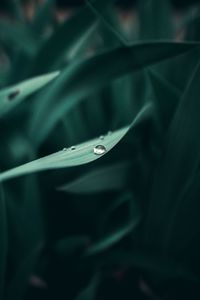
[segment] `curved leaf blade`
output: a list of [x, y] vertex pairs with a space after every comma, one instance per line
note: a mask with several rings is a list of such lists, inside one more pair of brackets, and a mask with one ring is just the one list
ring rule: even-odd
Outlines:
[[141, 219], [141, 214], [138, 206], [136, 201], [132, 197], [130, 194], [128, 194], [124, 196], [124, 201], [128, 201], [129, 203], [129, 214], [128, 219], [126, 223], [119, 226], [112, 232], [108, 234], [107, 234], [98, 241], [89, 247], [86, 252], [86, 255], [95, 255], [110, 248], [114, 245], [120, 241], [126, 236], [132, 232], [138, 225]]
[[11, 110], [17, 105], [21, 103], [25, 98], [29, 96], [43, 87], [58, 76], [60, 72], [55, 72], [39, 76], [22, 82], [13, 86], [4, 89], [0, 91], [0, 117], [2, 116]]
[[[131, 125], [125, 127], [114, 132], [110, 135], [108, 134], [103, 141], [99, 138], [80, 144], [75, 147], [67, 149], [65, 148], [62, 150], [42, 158], [33, 161], [12, 169], [4, 172], [0, 174], [0, 182], [5, 180], [23, 175], [41, 171], [46, 170], [68, 167], [76, 166], [88, 163], [93, 161], [101, 157], [108, 152], [124, 137], [131, 127], [135, 126], [141, 123], [150, 113], [151, 115], [152, 107], [149, 103], [143, 107], [136, 117]], [[94, 152], [94, 148], [98, 145], [103, 145], [106, 151], [100, 155], [96, 155]]]
[[174, 29], [172, 25], [173, 24], [171, 20], [172, 18], [172, 9], [171, 4], [169, 0], [159, 1], [161, 0], [140, 0], [139, 3], [139, 8], [140, 32], [140, 38], [143, 39], [164, 39], [162, 38], [170, 39], [174, 39], [173, 35]]
[[97, 289], [100, 282], [100, 274], [96, 273], [98, 274], [95, 274], [86, 288], [82, 290], [76, 298], [75, 300], [94, 300], [96, 295]]
[[200, 121], [199, 117], [200, 105], [199, 99], [200, 69], [200, 64], [199, 62], [180, 102], [167, 134], [166, 139], [166, 146], [163, 154], [163, 158], [158, 167], [155, 176], [151, 196], [151, 203], [149, 211], [149, 215], [146, 226], [146, 243], [150, 241], [165, 252], [163, 253], [168, 253], [169, 249], [170, 241], [173, 230], [174, 222], [179, 209], [183, 194], [193, 179], [199, 167], [200, 155], [200, 142], [198, 138], [200, 131]]
[[31, 118], [30, 125], [30, 133], [36, 144], [41, 143], [64, 114], [68, 113], [73, 108], [83, 99], [114, 80], [122, 76], [137, 70], [173, 57], [175, 57], [188, 51], [199, 45], [198, 43], [155, 42], [148, 42], [146, 43], [142, 43], [121, 47], [96, 56], [73, 63], [65, 69], [55, 84], [43, 96], [43, 102], [39, 101], [41, 99], [36, 99], [36, 105], [35, 110], [38, 112]]
[[[94, 26], [98, 19], [89, 6], [85, 6], [78, 11], [75, 15], [73, 15], [62, 24], [47, 41], [43, 45], [35, 57], [33, 66], [30, 74], [37, 74], [41, 72], [47, 72], [53, 69], [58, 62], [60, 62], [61, 58], [65, 55], [70, 53], [72, 49], [76, 48], [77, 44], [79, 44], [82, 37], [86, 34], [96, 28]], [[106, 9], [109, 4], [116, 0], [96, 0], [92, 2], [98, 12], [102, 12]], [[48, 50], [51, 49], [51, 51]]]
[[127, 176], [130, 169], [130, 163], [126, 162], [121, 163], [117, 163], [109, 166], [99, 168], [84, 175], [69, 183], [58, 188], [59, 191], [63, 191], [68, 193], [83, 194], [88, 194], [105, 192], [110, 191], [118, 191], [122, 189], [126, 184], [127, 180]]
[[150, 82], [152, 86], [153, 96], [155, 105], [158, 112], [157, 116], [158, 114], [159, 121], [163, 128], [167, 128], [169, 125], [175, 111], [178, 105], [181, 98], [181, 92], [175, 87], [166, 80], [158, 75], [157, 73], [152, 70], [149, 70], [148, 74], [149, 76]]

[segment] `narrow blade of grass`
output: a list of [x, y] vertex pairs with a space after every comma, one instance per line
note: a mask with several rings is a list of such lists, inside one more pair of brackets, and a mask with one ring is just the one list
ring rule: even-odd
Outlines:
[[0, 185], [0, 246], [1, 244], [0, 249], [0, 298], [3, 299], [4, 292], [5, 276], [6, 265], [7, 257], [7, 226], [6, 207], [4, 195], [2, 185]]
[[59, 75], [59, 72], [54, 72], [48, 74], [36, 77], [25, 81], [10, 87], [2, 89], [0, 92], [0, 117], [2, 116], [11, 110], [23, 101], [24, 99], [37, 91], [47, 84]]
[[98, 193], [108, 191], [118, 191], [122, 189], [126, 185], [128, 172], [130, 169], [130, 165], [127, 161], [123, 163], [116, 163], [116, 164], [96, 169], [69, 183], [58, 188], [57, 190], [71, 193], [82, 194], [87, 194]]
[[[47, 72], [55, 68], [56, 64], [60, 62], [64, 56], [65, 56], [72, 51], [76, 45], [80, 43], [80, 38], [84, 36], [89, 31], [93, 28], [95, 29], [94, 25], [97, 20], [97, 16], [92, 12], [90, 7], [85, 6], [72, 16], [63, 23], [43, 45], [35, 57], [31, 72], [34, 75], [43, 72]], [[103, 12], [111, 2], [115, 0], [94, 0], [93, 4], [97, 11]], [[48, 50], [51, 49], [51, 51]]]
[[100, 276], [99, 274], [95, 274], [89, 284], [85, 289], [81, 291], [79, 295], [77, 296], [75, 300], [93, 300], [97, 297], [95, 297], [100, 280]]
[[[102, 141], [100, 137], [68, 149], [64, 148], [64, 149], [55, 153], [12, 169], [4, 172], [0, 174], [0, 182], [11, 178], [44, 170], [76, 166], [88, 163], [93, 161], [101, 157], [108, 152], [124, 137], [131, 127], [133, 127], [141, 123], [151, 112], [152, 108], [150, 104], [148, 104], [140, 111], [134, 120], [132, 124], [107, 135], [103, 141]], [[94, 149], [100, 145], [103, 149], [102, 153], [99, 153], [99, 155], [95, 154]]]
[[138, 206], [136, 202], [132, 197], [130, 194], [128, 194], [124, 196], [126, 202], [128, 199], [129, 205], [129, 215], [127, 219], [127, 222], [123, 224], [116, 226], [119, 228], [117, 228], [113, 231], [111, 233], [107, 234], [88, 248], [86, 252], [87, 255], [95, 255], [102, 252], [107, 250], [124, 238], [126, 236], [132, 232], [138, 225], [141, 219], [141, 214]]
[[[158, 166], [155, 176], [151, 196], [151, 202], [146, 230], [146, 241], [153, 243], [167, 253], [171, 234], [173, 230], [173, 221], [178, 213], [178, 209], [177, 204], [180, 200], [181, 195], [196, 172], [199, 166], [200, 156], [200, 141], [198, 137], [200, 134], [200, 120], [199, 116], [200, 106], [199, 98], [200, 72], [200, 64], [198, 64], [182, 98], [171, 124], [166, 138], [165, 149], [163, 154], [163, 158]], [[171, 221], [170, 216], [174, 216]]]
[[181, 92], [177, 89], [170, 83], [162, 77], [152, 70], [149, 70], [148, 74], [152, 86], [153, 92], [153, 97], [156, 108], [157, 109], [159, 122], [161, 127], [166, 129], [168, 127], [178, 105], [181, 98]]
[[61, 74], [55, 85], [51, 87], [46, 94], [42, 96], [43, 100], [42, 105], [40, 99], [36, 99], [35, 108], [34, 108], [36, 112], [30, 120], [30, 134], [36, 144], [40, 144], [45, 139], [61, 117], [77, 105], [80, 101], [93, 92], [108, 84], [113, 80], [137, 70], [170, 58], [175, 57], [188, 51], [200, 44], [193, 43], [149, 42], [151, 43], [147, 43], [135, 44], [131, 46], [117, 48], [111, 51], [98, 55], [89, 59], [79, 61], [72, 64]]
[[170, 1], [168, 0], [140, 0], [139, 3], [139, 9], [140, 31], [140, 38], [144, 40], [145, 39], [149, 40], [150, 39], [172, 39], [173, 37], [172, 11], [170, 5]]
[[47, 0], [47, 1], [38, 7], [38, 8], [31, 24], [31, 29], [38, 34], [42, 34], [49, 22], [53, 16], [53, 11], [55, 3], [55, 0]]

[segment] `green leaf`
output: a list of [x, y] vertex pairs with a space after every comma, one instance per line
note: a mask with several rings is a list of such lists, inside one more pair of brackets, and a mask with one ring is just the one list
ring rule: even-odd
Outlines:
[[31, 25], [31, 29], [35, 32], [41, 34], [42, 34], [51, 19], [52, 16], [53, 18], [53, 11], [55, 3], [55, 0], [48, 0], [43, 3], [44, 4], [39, 5], [38, 9], [37, 9], [33, 20]]
[[7, 255], [7, 226], [6, 207], [5, 200], [3, 192], [2, 185], [0, 185], [0, 246], [1, 244], [0, 249], [0, 298], [3, 299], [4, 290], [5, 276], [6, 267]]
[[100, 280], [100, 276], [99, 274], [95, 274], [94, 276], [87, 287], [83, 290], [80, 293], [76, 298], [76, 300], [92, 300], [96, 299], [95, 295], [96, 295], [97, 288], [99, 284]]
[[[33, 174], [26, 177], [22, 182], [18, 181], [16, 184], [17, 191], [11, 182], [11, 189], [9, 185], [6, 191], [8, 195], [7, 208], [10, 233], [9, 246], [10, 244], [9, 256], [11, 261], [18, 265], [27, 255], [33, 249], [42, 241], [44, 240], [45, 230], [46, 227], [43, 212], [43, 199], [40, 195], [44, 192], [40, 188], [37, 175]], [[33, 147], [26, 138], [20, 133], [16, 138], [11, 140], [11, 146], [13, 151], [17, 158], [13, 163], [24, 163], [24, 161], [36, 159]], [[16, 200], [16, 192], [18, 196]], [[21, 150], [18, 148], [21, 147]]]
[[[73, 49], [77, 47], [77, 44], [80, 44], [80, 39], [88, 36], [88, 32], [95, 29], [95, 22], [97, 22], [97, 18], [95, 14], [91, 10], [91, 8], [86, 6], [82, 8], [68, 19], [57, 29], [43, 45], [37, 54], [34, 60], [34, 63], [32, 67], [31, 74], [37, 74], [43, 72], [47, 72], [55, 68], [56, 64], [57, 64], [61, 61], [63, 57], [70, 53]], [[96, 0], [92, 2], [96, 9], [96, 10], [101, 12], [105, 10], [109, 4], [115, 0]], [[51, 49], [51, 51], [48, 50]]]
[[134, 102], [133, 97], [133, 91], [134, 85], [133, 76], [131, 75], [127, 75], [126, 77], [120, 78], [114, 82], [113, 83], [112, 87], [113, 99], [113, 109], [115, 113], [116, 123], [119, 119], [122, 122], [126, 121], [127, 122], [128, 122], [133, 114], [134, 110], [133, 105]]
[[171, 235], [173, 231], [173, 223], [179, 210], [183, 193], [194, 177], [199, 167], [200, 157], [200, 141], [198, 137], [200, 134], [200, 117], [199, 119], [200, 104], [198, 96], [199, 95], [200, 75], [200, 65], [199, 62], [187, 87], [178, 107], [167, 134], [165, 143], [165, 147], [162, 159], [159, 164], [155, 176], [150, 201], [149, 215], [146, 226], [146, 242], [153, 244], [162, 249], [167, 254], [169, 250], [168, 248]]
[[16, 23], [12, 24], [11, 22], [4, 20], [0, 20], [0, 40], [1, 42], [12, 50], [19, 48], [20, 48], [21, 51], [26, 53], [31, 56], [35, 54], [37, 47], [37, 41], [30, 33], [29, 29], [24, 26], [24, 25], [20, 23]]
[[176, 36], [182, 35], [185, 29], [187, 31], [186, 36], [186, 41], [188, 37], [189, 39], [188, 32], [188, 28], [190, 32], [191, 26], [199, 17], [199, 11], [198, 6], [190, 6], [192, 7], [188, 7], [188, 9], [184, 11], [181, 18], [177, 20], [176, 21]]
[[16, 106], [22, 102], [25, 98], [37, 91], [47, 84], [59, 75], [59, 72], [54, 72], [52, 73], [51, 73], [36, 77], [25, 81], [15, 85], [5, 88], [0, 91], [0, 117], [2, 116], [11, 110]]
[[86, 0], [87, 4], [96, 15], [100, 18], [101, 22], [105, 26], [106, 30], [109, 30], [114, 38], [118, 43], [120, 45], [128, 45], [128, 41], [125, 36], [124, 37], [122, 33], [120, 30], [119, 25], [113, 15], [113, 10], [107, 10], [104, 12], [97, 10], [92, 1]]
[[121, 47], [113, 50], [93, 57], [89, 59], [82, 60], [71, 64], [63, 71], [56, 83], [42, 96], [43, 100], [41, 104], [41, 98], [36, 99], [36, 105], [34, 109], [38, 112], [30, 119], [30, 134], [36, 144], [41, 143], [47, 136], [63, 115], [67, 113], [79, 103], [80, 101], [93, 92], [108, 84], [113, 80], [118, 78], [124, 75], [172, 57], [175, 57], [197, 47], [198, 44], [194, 43], [154, 42], [137, 44], [130, 46]]
[[159, 255], [153, 254], [149, 251], [142, 249], [132, 249], [131, 251], [121, 250], [116, 250], [109, 253], [104, 254], [104, 257], [102, 257], [102, 265], [115, 265], [117, 264], [124, 267], [132, 267], [137, 268], [146, 272], [157, 275], [161, 278], [163, 277], [166, 279], [172, 279], [176, 278], [190, 280], [195, 281], [199, 281], [196, 275], [184, 265], [170, 258], [164, 258]]
[[200, 177], [199, 168], [196, 175], [191, 177], [190, 182], [186, 185], [184, 190], [181, 196], [177, 199], [176, 204], [170, 216], [166, 229], [165, 239], [165, 243], [167, 247], [168, 252], [173, 253], [173, 256], [177, 258], [180, 257], [184, 257], [184, 261], [193, 269], [196, 274], [198, 274], [199, 266], [199, 252], [200, 248], [199, 237], [200, 230], [199, 229], [199, 216], [200, 204], [199, 200], [200, 190], [200, 184], [199, 186]]
[[90, 172], [69, 183], [58, 188], [59, 191], [61, 191], [78, 194], [88, 194], [104, 192], [111, 191], [118, 191], [125, 187], [127, 183], [127, 177], [130, 170], [130, 162], [119, 162], [121, 163], [116, 163], [112, 165], [93, 170]]
[[69, 256], [73, 254], [77, 249], [83, 249], [83, 251], [86, 247], [88, 242], [88, 237], [84, 236], [74, 236], [70, 237], [64, 238], [56, 242], [56, 243], [54, 247], [56, 253], [60, 256]]
[[140, 0], [139, 3], [139, 9], [140, 31], [140, 39], [148, 39], [146, 40], [153, 39], [172, 39], [173, 37], [172, 18], [172, 13], [169, 0]]
[[[112, 220], [112, 216], [118, 211], [119, 211], [128, 204], [129, 208], [129, 211], [134, 208], [130, 205], [131, 202], [129, 201], [134, 201], [136, 200], [132, 200], [132, 195], [130, 194], [123, 194], [121, 195], [112, 201], [109, 202], [108, 207], [104, 210], [100, 216], [100, 221], [99, 232], [104, 233], [109, 226], [113, 227], [114, 226]], [[116, 221], [120, 223], [123, 218], [122, 214], [121, 213], [120, 220]], [[135, 201], [134, 204], [136, 204]], [[138, 210], [137, 208], [136, 212]], [[127, 216], [126, 217], [127, 219]]]
[[[12, 178], [27, 174], [44, 170], [76, 166], [88, 163], [93, 161], [101, 157], [108, 152], [123, 138], [130, 128], [138, 125], [144, 120], [151, 114], [152, 108], [150, 104], [148, 104], [140, 111], [134, 120], [132, 124], [107, 135], [103, 141], [99, 138], [97, 138], [79, 145], [75, 147], [67, 149], [65, 148], [62, 150], [42, 158], [33, 161], [12, 169], [4, 172], [0, 174], [0, 181], [3, 181]], [[99, 145], [102, 145], [106, 151], [102, 155], [98, 155], [94, 154], [94, 148]]]
[[28, 287], [30, 277], [35, 268], [42, 250], [41, 244], [34, 249], [32, 251], [24, 260], [20, 265], [9, 285], [7, 291], [7, 295], [6, 299], [9, 300], [19, 300], [23, 299]]
[[162, 127], [166, 129], [169, 125], [175, 111], [179, 103], [181, 96], [181, 92], [174, 86], [162, 77], [158, 75], [155, 71], [151, 70], [149, 70], [148, 74], [152, 86], [153, 92], [153, 97], [154, 101], [158, 114], [159, 123], [160, 123]]
[[12, 13], [14, 18], [18, 19], [20, 22], [24, 23], [25, 20], [22, 7], [21, 2], [20, 0], [11, 0], [9, 4], [11, 13]]
[[130, 209], [130, 215], [126, 223], [118, 226], [113, 232], [107, 234], [98, 241], [88, 248], [86, 252], [87, 255], [95, 255], [104, 251], [108, 249], [117, 243], [133, 231], [138, 225], [141, 219], [141, 216], [140, 211], [136, 202], [129, 193], [125, 195], [125, 201], [129, 201]]
[[199, 10], [196, 11], [198, 11], [198, 15], [192, 20], [187, 25], [186, 31], [186, 35], [185, 39], [188, 40], [199, 41], [200, 39], [199, 31], [200, 27], [200, 23]]

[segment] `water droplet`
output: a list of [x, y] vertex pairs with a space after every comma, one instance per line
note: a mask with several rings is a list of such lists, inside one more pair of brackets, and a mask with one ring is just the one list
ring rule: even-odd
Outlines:
[[94, 154], [99, 155], [103, 155], [105, 152], [106, 154], [106, 150], [107, 151], [105, 146], [101, 145], [96, 145], [98, 146], [95, 146], [93, 150]]
[[104, 140], [105, 137], [102, 135], [100, 136], [100, 140]]
[[63, 151], [67, 151], [67, 148], [63, 148], [62, 152]]
[[11, 100], [9, 101], [13, 100], [19, 95], [20, 91], [18, 90], [11, 92], [8, 96], [8, 100]]
[[69, 149], [74, 150], [77, 148], [75, 146], [70, 146], [72, 147]]
[[112, 131], [108, 131], [107, 135], [111, 135], [112, 133]]

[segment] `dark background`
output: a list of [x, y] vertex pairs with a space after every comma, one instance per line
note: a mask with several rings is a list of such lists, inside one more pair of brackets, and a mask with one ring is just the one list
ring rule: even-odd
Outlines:
[[[84, 1], [82, 0], [57, 0], [58, 5], [63, 6], [63, 7], [67, 5], [73, 6], [76, 5], [80, 5], [84, 3]], [[190, 5], [193, 3], [197, 3], [200, 1], [198, 0], [172, 0], [172, 4], [178, 7], [182, 7]], [[137, 0], [118, 0], [116, 3], [121, 6], [126, 8], [137, 3]]]
[[[84, 0], [56, 0], [57, 6], [61, 7], [59, 8], [73, 7], [82, 5], [84, 2]], [[190, 5], [197, 3], [199, 3], [199, 0], [171, 0], [172, 4], [177, 8], [185, 8]], [[126, 9], [132, 6], [133, 5], [137, 4], [137, 0], [119, 0], [115, 2], [122, 8], [124, 8]], [[9, 5], [9, 3], [10, 1], [5, 0], [1, 0], [0, 3], [0, 8], [1, 10], [5, 10]], [[24, 3], [28, 2], [27, 0], [23, 0]]]

